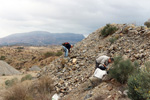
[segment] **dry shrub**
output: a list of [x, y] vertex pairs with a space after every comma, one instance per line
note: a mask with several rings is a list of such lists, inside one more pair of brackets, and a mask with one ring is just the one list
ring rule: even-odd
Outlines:
[[46, 76], [42, 77], [39, 80], [35, 81], [37, 83], [27, 84], [23, 85], [23, 83], [19, 84], [17, 84], [12, 87], [6, 92], [4, 93], [3, 97], [4, 99], [2, 100], [50, 100], [51, 97], [53, 93], [52, 93], [54, 90], [53, 81], [50, 77]]
[[[28, 88], [22, 85], [15, 85], [14, 87], [11, 88], [11, 89], [9, 89], [9, 91], [8, 91], [4, 94], [4, 100], [27, 100], [26, 98], [30, 97], [28, 96]], [[31, 98], [30, 100], [32, 100]], [[29, 99], [28, 100], [29, 100]]]
[[53, 81], [50, 77], [46, 76], [41, 77], [39, 80], [37, 80], [39, 81], [34, 84], [33, 85], [31, 89], [32, 91], [36, 91], [40, 94], [45, 94], [52, 93], [52, 91], [54, 91]]

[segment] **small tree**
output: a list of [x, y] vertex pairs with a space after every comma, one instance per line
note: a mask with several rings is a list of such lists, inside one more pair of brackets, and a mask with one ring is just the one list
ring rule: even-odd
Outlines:
[[114, 63], [113, 63], [112, 67], [109, 72], [110, 77], [114, 78], [119, 82], [123, 84], [127, 82], [129, 75], [130, 75], [134, 72], [135, 68], [134, 64], [129, 60], [131, 59], [124, 60], [120, 55], [119, 57], [115, 57], [114, 59]]
[[128, 94], [129, 98], [131, 98], [133, 100], [150, 100], [150, 64], [149, 62], [144, 65], [147, 66], [142, 69], [144, 70], [142, 70], [137, 73], [136, 73], [133, 75], [129, 77], [128, 81], [127, 85], [128, 83], [128, 87], [129, 91]]
[[117, 27], [114, 26], [109, 24], [105, 24], [107, 25], [101, 30], [102, 37], [103, 35], [105, 37], [114, 33], [117, 31]]
[[1, 60], [5, 60], [7, 58], [5, 56], [1, 56], [0, 59]]
[[50, 56], [55, 56], [55, 52], [46, 52], [44, 55], [45, 58], [52, 57]]
[[150, 26], [150, 22], [148, 21], [147, 21], [143, 24], [149, 28]]
[[57, 52], [55, 55], [57, 56], [61, 56], [63, 53], [64, 52], [58, 51]]

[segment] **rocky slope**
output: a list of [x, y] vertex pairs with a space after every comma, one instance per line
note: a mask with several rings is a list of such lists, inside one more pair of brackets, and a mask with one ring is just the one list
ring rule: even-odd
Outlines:
[[[88, 83], [89, 77], [93, 74], [95, 65], [95, 59], [100, 55], [106, 55], [111, 56], [113, 57], [117, 55], [121, 55], [125, 58], [129, 58], [133, 61], [137, 60], [140, 64], [141, 65], [143, 65], [145, 61], [146, 61], [150, 60], [150, 55], [149, 57], [150, 50], [150, 46], [149, 48], [150, 43], [149, 38], [150, 40], [150, 29], [149, 29], [145, 27], [141, 26], [114, 24], [118, 29], [114, 34], [110, 35], [106, 38], [102, 37], [100, 32], [102, 28], [99, 29], [92, 33], [86, 38], [82, 41], [76, 44], [72, 50], [70, 54], [69, 58], [65, 59], [66, 58], [61, 57], [57, 59], [50, 64], [44, 67], [42, 71], [38, 75], [39, 77], [43, 75], [49, 75], [54, 78], [55, 81], [56, 79], [55, 86], [57, 91], [61, 93], [62, 93], [63, 97], [65, 95], [66, 100], [96, 100], [94, 97], [99, 96], [105, 100], [128, 100], [128, 98], [123, 96], [124, 89], [123, 86], [113, 80], [110, 80], [106, 82], [103, 82], [93, 89], [91, 90], [85, 91], [83, 92], [84, 89], [86, 89], [84, 83]], [[109, 42], [112, 37], [117, 37], [117, 40], [113, 43]], [[87, 98], [85, 97], [88, 96]]]

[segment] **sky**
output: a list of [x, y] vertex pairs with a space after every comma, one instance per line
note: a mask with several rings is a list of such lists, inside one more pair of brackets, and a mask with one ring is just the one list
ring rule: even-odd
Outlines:
[[65, 32], [82, 34], [86, 36], [93, 32], [97, 29], [109, 23], [113, 23], [122, 24], [126, 23], [128, 24], [133, 23], [137, 25], [143, 25], [143, 23], [149, 19], [150, 19], [150, 0], [0, 0], [0, 38], [10, 35], [10, 34], [27, 32], [36, 31], [47, 31], [53, 33], [65, 33]]

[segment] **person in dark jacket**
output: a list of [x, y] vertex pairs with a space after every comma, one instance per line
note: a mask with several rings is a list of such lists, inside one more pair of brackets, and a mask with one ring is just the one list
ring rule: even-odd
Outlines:
[[68, 50], [70, 53], [70, 48], [72, 47], [70, 43], [66, 42], [61, 44], [63, 45], [62, 46], [65, 53], [65, 57], [69, 56], [68, 55]]

